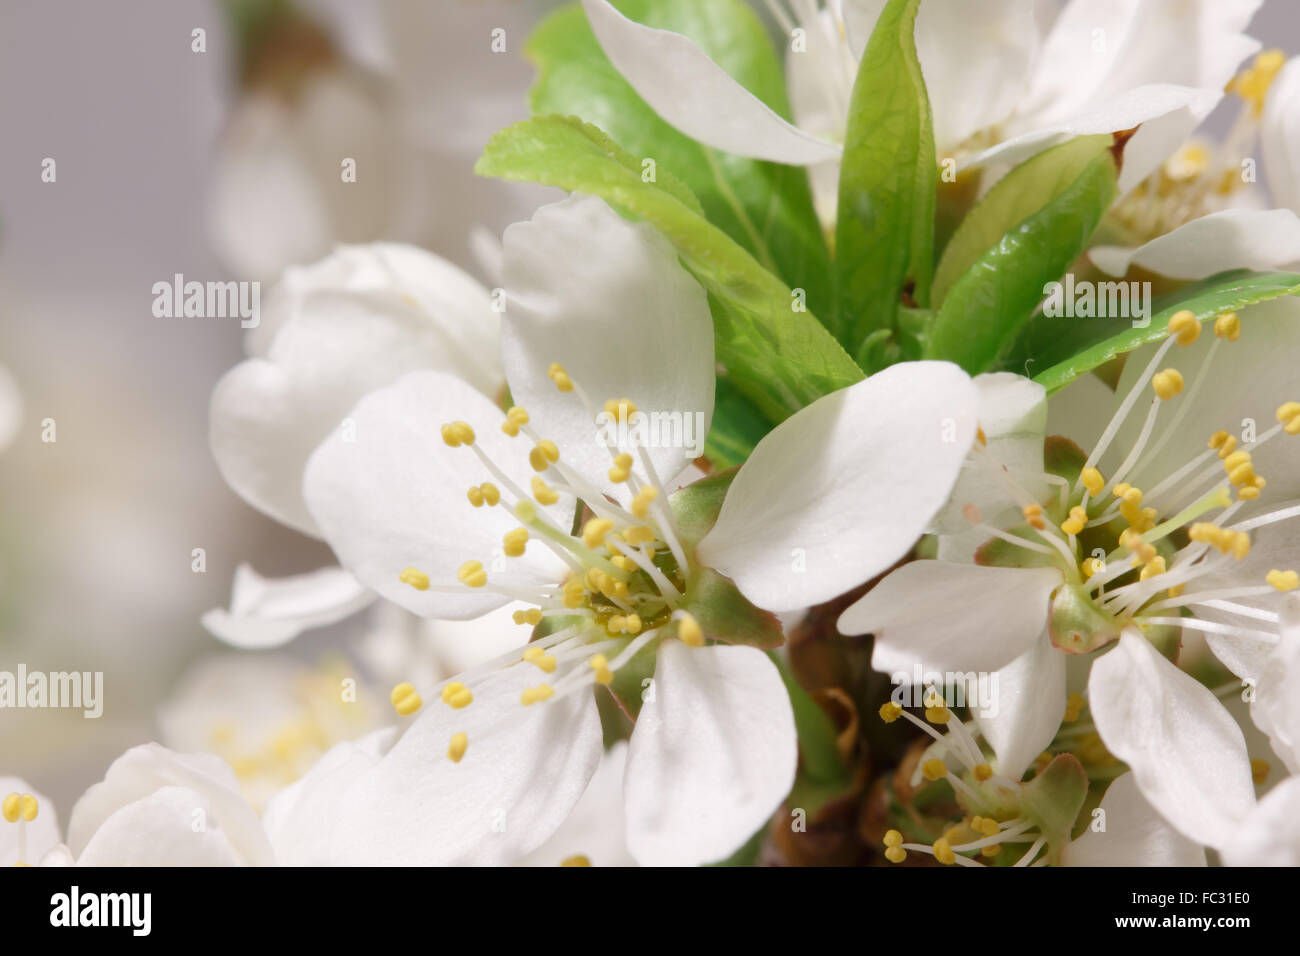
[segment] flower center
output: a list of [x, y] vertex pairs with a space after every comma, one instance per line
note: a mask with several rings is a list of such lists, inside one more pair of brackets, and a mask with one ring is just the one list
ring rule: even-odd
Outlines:
[[[1276, 643], [1276, 634], [1249, 626], [1203, 621], [1182, 612], [1207, 606], [1251, 621], [1277, 622], [1277, 615], [1236, 601], [1297, 588], [1300, 578], [1294, 570], [1272, 569], [1259, 584], [1197, 592], [1195, 582], [1218, 573], [1249, 555], [1253, 530], [1300, 516], [1300, 507], [1288, 507], [1233, 521], [1236, 512], [1259, 499], [1267, 481], [1255, 471], [1252, 453], [1280, 434], [1300, 435], [1300, 402], [1288, 402], [1276, 409], [1277, 424], [1247, 443], [1221, 429], [1209, 436], [1206, 448], [1145, 491], [1126, 479], [1146, 466], [1179, 429], [1194, 397], [1211, 373], [1216, 351], [1240, 337], [1241, 323], [1235, 312], [1219, 315], [1213, 324], [1215, 338], [1184, 397], [1184, 376], [1174, 367], [1161, 368], [1174, 345], [1189, 346], [1198, 339], [1202, 326], [1193, 313], [1184, 309], [1170, 318], [1168, 335], [1110, 421], [1091, 454], [1040, 477], [1057, 491], [1046, 500], [1035, 500], [978, 444], [976, 454], [1020, 508], [1024, 524], [1002, 530], [984, 525], [976, 513], [966, 517], [991, 536], [976, 558], [982, 563], [1005, 566], [1052, 566], [1060, 569], [1064, 582], [1052, 597], [1051, 634], [1058, 647], [1070, 653], [1088, 653], [1117, 638], [1123, 627], [1133, 623], [1157, 643], [1168, 628], [1185, 627]], [[1149, 386], [1153, 392], [1137, 438], [1114, 473], [1107, 478], [1097, 466]], [[1181, 403], [1155, 432], [1163, 407], [1182, 396]], [[1163, 512], [1147, 502], [1162, 501]]]
[[[419, 590], [487, 589], [534, 606], [514, 613], [515, 624], [534, 627], [533, 640], [523, 648], [440, 687], [441, 701], [458, 710], [474, 701], [474, 689], [498, 676], [502, 667], [523, 663], [554, 677], [524, 690], [519, 701], [524, 708], [598, 685], [611, 686], [618, 670], [660, 636], [674, 636], [695, 647], [704, 642], [699, 624], [681, 606], [693, 572], [646, 444], [627, 425], [638, 409], [629, 398], [609, 398], [598, 412], [582, 388], [560, 364], [552, 364], [547, 372], [556, 389], [584, 403], [595, 435], [599, 420], [618, 422], [621, 445], [603, 442], [611, 455], [607, 481], [622, 493], [612, 495], [567, 462], [556, 443], [533, 429], [529, 412], [520, 406], [510, 407], [500, 428], [506, 435], [532, 442], [526, 457], [534, 473], [527, 493], [482, 449], [470, 424], [458, 421], [441, 426], [445, 444], [473, 452], [494, 480], [467, 489], [467, 498], [475, 508], [505, 506], [520, 523], [502, 537], [504, 559], [522, 558], [531, 541], [548, 548], [570, 568], [567, 576], [555, 585], [537, 587], [510, 582], [508, 565], [490, 575], [481, 560], [470, 559], [458, 568], [459, 585], [436, 585], [418, 568], [403, 569], [398, 579]], [[412, 715], [423, 705], [423, 696], [408, 682], [394, 688], [390, 699], [399, 715]], [[469, 745], [466, 733], [456, 733], [449, 744], [448, 757], [458, 763]], [[572, 523], [558, 509], [563, 497], [576, 504]]]
[[1192, 139], [1120, 202], [1109, 216], [1108, 226], [1120, 233], [1124, 244], [1138, 245], [1167, 233], [1191, 220], [1222, 208], [1233, 195], [1255, 180], [1251, 157], [1258, 154], [1254, 146], [1268, 90], [1285, 62], [1285, 53], [1275, 49], [1259, 53], [1252, 63], [1228, 84], [1227, 91], [1238, 95], [1243, 102], [1235, 123], [1219, 147]]

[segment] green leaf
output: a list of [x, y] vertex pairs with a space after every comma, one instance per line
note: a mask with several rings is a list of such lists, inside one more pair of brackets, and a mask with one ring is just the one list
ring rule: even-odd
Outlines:
[[1152, 304], [1150, 324], [1143, 328], [1134, 328], [1131, 319], [1111, 319], [1089, 318], [1068, 320], [1039, 316], [1025, 330], [1008, 363], [1011, 370], [1031, 374], [1033, 366], [1049, 366], [1032, 377], [1052, 393], [1100, 365], [1143, 345], [1163, 339], [1167, 334], [1168, 321], [1175, 312], [1188, 308], [1202, 321], [1284, 295], [1300, 295], [1300, 274], [1275, 272], [1261, 273], [1248, 270], [1231, 270], [1206, 279], [1161, 298]]
[[719, 377], [716, 383], [714, 412], [709, 434], [706, 441], [705, 454], [715, 468], [729, 468], [742, 464], [769, 429], [770, 424], [752, 403], [747, 400], [728, 379]]
[[797, 296], [726, 234], [706, 220], [684, 184], [660, 169], [657, 183], [643, 182], [640, 161], [595, 127], [571, 117], [535, 117], [506, 128], [491, 138], [475, 169], [481, 175], [541, 183], [599, 196], [616, 208], [652, 223], [672, 242], [684, 263], [709, 292], [715, 327], [716, 358], [733, 383], [771, 422], [778, 422], [812, 401], [862, 378], [861, 371], [811, 313], [799, 310]]
[[1081, 137], [1042, 152], [1013, 169], [995, 185], [962, 222], [947, 245], [935, 273], [931, 296], [933, 303], [941, 303], [958, 279], [968, 271], [984, 253], [994, 247], [1005, 234], [1040, 210], [1077, 180], [1087, 165], [1112, 146], [1113, 137], [1108, 134]]
[[[534, 114], [574, 115], [601, 128], [626, 149], [641, 158], [648, 158], [686, 183], [699, 199], [706, 216], [791, 287], [805, 288], [812, 311], [829, 315], [832, 309], [829, 255], [814, 210], [806, 172], [800, 167], [758, 161], [715, 150], [689, 138], [662, 120], [622, 78], [601, 49], [579, 4], [573, 3], [556, 10], [536, 28], [524, 51], [539, 68], [530, 98]], [[761, 22], [741, 0], [616, 0], [614, 5], [634, 21], [686, 35], [730, 75], [779, 115], [790, 118], [782, 65]]]
[[894, 330], [904, 295], [920, 307], [928, 305], [932, 270], [937, 171], [930, 108], [912, 34], [919, 0], [890, 0], [878, 19], [866, 47], [852, 91], [839, 186], [836, 256], [837, 308], [833, 330], [843, 345], [863, 364], [862, 344], [877, 329]]
[[698, 544], [713, 527], [737, 470], [732, 469], [705, 477], [681, 488], [670, 496], [669, 503], [680, 540], [687, 551], [693, 553]]
[[1114, 152], [1106, 149], [1086, 163], [1078, 176], [1046, 205], [1009, 230], [956, 281], [934, 317], [925, 344], [925, 358], [951, 360], [973, 374], [989, 370], [1012, 343], [1020, 329], [1030, 320], [1043, 297], [1045, 285], [1060, 278], [1084, 251], [1101, 218], [1116, 196], [1118, 169]]

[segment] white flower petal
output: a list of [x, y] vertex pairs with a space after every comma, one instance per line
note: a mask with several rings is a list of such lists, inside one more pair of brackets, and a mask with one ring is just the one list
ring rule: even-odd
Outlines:
[[[110, 766], [103, 781], [90, 787], [73, 808], [68, 827], [67, 843], [79, 864], [96, 865], [123, 863], [134, 865], [167, 865], [173, 861], [173, 847], [180, 861], [199, 863], [225, 862], [267, 866], [273, 862], [271, 848], [255, 811], [240, 796], [238, 782], [229, 766], [215, 756], [203, 754], [177, 754], [154, 743], [130, 749]], [[206, 833], [197, 833], [191, 828], [196, 819], [202, 819]], [[182, 849], [180, 839], [194, 839]]]
[[764, 437], [735, 477], [714, 527], [698, 546], [699, 560], [731, 577], [749, 600], [771, 611], [793, 610], [824, 602], [877, 575], [909, 551], [949, 495], [975, 433], [979, 394], [968, 376], [956, 366], [941, 361], [896, 364], [862, 382], [822, 398], [796, 413]]
[[1000, 671], [1032, 648], [1046, 625], [1051, 593], [1063, 583], [1060, 571], [1050, 568], [1004, 568], [921, 560], [913, 561], [892, 572], [842, 614], [838, 622], [839, 631], [848, 635], [875, 634], [872, 668], [883, 673], [909, 673], [919, 667], [922, 672]]
[[235, 571], [230, 610], [212, 609], [203, 615], [202, 622], [209, 632], [230, 645], [245, 649], [264, 649], [283, 645], [306, 630], [326, 626], [358, 612], [374, 601], [376, 595], [342, 568], [326, 567], [313, 572], [276, 579], [262, 577], [246, 563], [241, 563]]
[[[433, 586], [457, 586], [457, 569], [468, 560], [480, 560], [491, 579], [521, 587], [559, 581], [566, 567], [538, 541], [529, 542], [525, 556], [494, 564], [504, 533], [520, 525], [504, 503], [514, 498], [504, 486], [502, 506], [474, 508], [466, 497], [467, 489], [485, 482], [500, 484], [469, 447], [447, 447], [441, 436], [441, 424], [464, 420], [475, 429], [478, 446], [525, 492], [531, 478], [525, 437], [511, 439], [501, 432], [502, 413], [487, 399], [457, 377], [435, 372], [416, 372], [364, 398], [349, 414], [355, 426], [354, 442], [335, 434], [321, 444], [308, 463], [304, 486], [306, 502], [344, 567], [379, 594], [420, 615], [456, 619], [474, 618], [510, 600], [489, 590], [464, 588], [451, 593], [417, 590], [397, 578], [409, 566], [428, 575]], [[562, 503], [554, 508], [557, 522], [567, 531], [570, 512]]]
[[1284, 761], [1292, 773], [1300, 773], [1300, 697], [1294, 692], [1300, 677], [1300, 594], [1291, 593], [1285, 596], [1280, 606], [1279, 640], [1259, 672], [1255, 696], [1250, 708], [1252, 720], [1268, 735], [1272, 748]]
[[1300, 867], [1300, 776], [1295, 776], [1281, 783], [1263, 797], [1255, 810], [1220, 853], [1224, 864], [1230, 866]]
[[628, 747], [625, 741], [616, 741], [605, 753], [582, 798], [559, 829], [546, 842], [517, 863], [524, 866], [553, 867], [574, 856], [583, 856], [594, 866], [635, 866], [635, 861], [627, 849], [624, 803], [624, 778]]
[[1176, 84], [1211, 91], [1222, 90], [1240, 63], [1260, 48], [1260, 43], [1243, 32], [1263, 0], [1071, 0], [1056, 18], [1046, 38], [1021, 113], [1023, 124], [1040, 125], [1060, 122], [1125, 93], [1148, 84]]
[[1045, 628], [1042, 634], [1021, 656], [989, 676], [992, 704], [973, 709], [973, 714], [984, 738], [993, 749], [998, 759], [997, 772], [1012, 780], [1019, 780], [1031, 762], [1046, 749], [1060, 728], [1066, 705], [1066, 654], [1054, 647]]
[[[538, 432], [557, 443], [563, 461], [611, 494], [616, 488], [607, 481], [611, 451], [599, 443], [594, 419], [607, 399], [629, 398], [642, 414], [675, 416], [684, 426], [675, 446], [669, 441], [653, 443], [650, 454], [661, 482], [668, 482], [701, 452], [712, 416], [715, 382], [713, 326], [704, 290], [682, 267], [672, 246], [650, 225], [628, 223], [598, 198], [578, 195], [538, 210], [530, 221], [511, 225], [504, 234], [504, 270], [508, 300], [503, 329], [502, 354], [513, 401], [528, 409]], [[559, 362], [597, 408], [590, 411], [576, 392], [560, 393], [547, 375], [550, 364]]]
[[1276, 205], [1300, 212], [1300, 57], [1292, 57], [1278, 74], [1269, 90], [1260, 127], [1260, 147], [1263, 166], [1267, 176], [1269, 190]]
[[775, 812], [793, 785], [797, 759], [797, 745], [790, 700], [775, 665], [760, 650], [741, 646], [688, 647], [677, 640], [666, 640], [657, 654], [654, 699], [644, 703], [629, 745], [625, 782], [629, 850], [642, 866], [700, 865], [723, 860], [740, 848]]
[[1190, 839], [1214, 847], [1227, 846], [1236, 827], [1247, 817], [1255, 802], [1249, 759], [1240, 728], [1211, 692], [1162, 656], [1135, 628], [1126, 629], [1116, 646], [1093, 663], [1089, 684], [1089, 705], [1099, 734], [1110, 752], [1130, 766], [1141, 793], [1173, 826]]
[[647, 27], [625, 17], [605, 0], [582, 0], [589, 20], [603, 50], [625, 79], [663, 119], [683, 133], [706, 144], [738, 155], [796, 165], [810, 164], [839, 156], [838, 147], [808, 134], [784, 120], [717, 65], [689, 39], [677, 33]]
[[1032, 127], [962, 161], [962, 167], [976, 167], [994, 164], [1017, 164], [1049, 147], [1078, 136], [1116, 132], [1168, 119], [1146, 143], [1139, 143], [1137, 133], [1125, 148], [1125, 159], [1119, 181], [1121, 194], [1136, 186], [1169, 153], [1157, 147], [1172, 141], [1174, 146], [1213, 110], [1222, 95], [1214, 91], [1164, 84], [1151, 84], [1126, 91], [1110, 99], [1088, 107], [1086, 111], [1055, 123]]
[[1229, 269], [1248, 268], [1262, 270], [1291, 268], [1300, 263], [1300, 216], [1289, 209], [1228, 209], [1195, 219], [1135, 249], [1107, 246], [1090, 249], [1088, 255], [1099, 268], [1112, 275], [1123, 276], [1134, 264], [1161, 275], [1182, 279], [1201, 279]]
[[1114, 780], [1107, 789], [1099, 807], [1105, 812], [1103, 831], [1088, 830], [1064, 849], [1061, 859], [1064, 865], [1077, 867], [1152, 866], [1200, 867], [1206, 865], [1205, 849], [1174, 830], [1143, 796], [1133, 773], [1125, 773]]
[[60, 833], [57, 810], [52, 801], [21, 778], [13, 776], [0, 776], [0, 800], [12, 793], [29, 794], [36, 798], [38, 805], [36, 819], [22, 822], [26, 835], [26, 851], [20, 855], [19, 826], [0, 819], [0, 867], [9, 868], [20, 862], [32, 865], [39, 863], [46, 854], [58, 846], [60, 842]]
[[[494, 685], [476, 692], [473, 703], [460, 711], [449, 708], [431, 691], [421, 712], [385, 754], [377, 756], [382, 740], [340, 746], [296, 785], [273, 800], [266, 814], [267, 827], [281, 863], [298, 865], [453, 865], [510, 863], [541, 845], [573, 810], [597, 766], [602, 750], [600, 722], [593, 696], [585, 691], [523, 709], [518, 698], [523, 688], [541, 683], [541, 672], [522, 663], [496, 676]], [[458, 764], [446, 757], [451, 736], [461, 731], [468, 735], [468, 749]]]
[[0, 452], [4, 451], [15, 439], [21, 427], [23, 415], [23, 403], [22, 394], [10, 371], [0, 364]]
[[[210, 443], [222, 475], [231, 487], [257, 509], [309, 535], [319, 533], [302, 501], [303, 468], [311, 452], [329, 435], [339, 429], [353, 404], [366, 394], [416, 369], [471, 370], [482, 360], [467, 353], [411, 299], [389, 290], [357, 291], [327, 289], [304, 295], [292, 320], [281, 324], [265, 356], [249, 359], [229, 371], [215, 386], [210, 407]], [[465, 316], [478, 311], [474, 305], [466, 304]], [[490, 312], [484, 295], [482, 313]]]
[[1037, 500], [1042, 500], [1048, 491], [1043, 476], [1044, 439], [1047, 420], [1047, 398], [1045, 388], [1022, 375], [1002, 372], [978, 375], [973, 380], [979, 391], [979, 425], [986, 439], [985, 448], [969, 453], [947, 503], [932, 522], [931, 531], [958, 534], [971, 529], [964, 509], [973, 504], [984, 521], [996, 527], [1007, 526], [1001, 521], [1020, 511], [1009, 499], [1005, 486], [986, 465], [974, 459], [976, 455], [986, 455], [1003, 467], [1012, 479]]

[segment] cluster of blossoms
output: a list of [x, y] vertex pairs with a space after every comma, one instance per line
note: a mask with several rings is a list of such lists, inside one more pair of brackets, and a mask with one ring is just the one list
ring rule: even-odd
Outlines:
[[[1118, 164], [1075, 268], [1154, 277], [1176, 297], [1146, 338], [1086, 342], [1111, 351], [1047, 383], [1001, 365], [921, 352], [845, 382], [826, 371], [808, 398], [773, 379], [745, 396], [769, 418], [731, 468], [640, 421], [699, 421], [702, 435], [730, 434], [738, 361], [768, 349], [783, 363], [781, 325], [807, 312], [764, 301], [736, 249], [636, 201], [623, 164], [505, 230], [488, 289], [445, 260], [401, 243], [354, 245], [284, 273], [239, 363], [211, 396], [211, 446], [224, 479], [255, 508], [332, 548], [339, 565], [277, 581], [240, 567], [230, 606], [203, 620], [228, 645], [262, 651], [370, 609], [376, 625], [360, 655], [390, 690], [385, 708], [346, 723], [307, 692], [272, 734], [213, 730], [215, 708], [174, 704], [167, 722], [197, 755], [152, 745], [128, 751], [76, 805], [65, 837], [44, 798], [7, 779], [0, 860], [65, 864], [150, 862], [157, 847], [193, 864], [716, 863], [783, 823], [830, 749], [844, 765], [859, 756], [803, 687], [788, 642], [801, 615], [833, 607], [832, 643], [869, 651], [869, 667], [921, 693], [920, 709], [897, 697], [869, 704], [911, 746], [887, 787], [875, 851], [893, 865], [925, 857], [953, 866], [1187, 864], [1300, 862], [1300, 775], [1300, 744], [1300, 537], [1300, 310], [1286, 288], [1268, 298], [1225, 270], [1291, 268], [1300, 262], [1298, 68], [1244, 34], [1258, 2], [1069, 3], [1044, 26], [1033, 0], [923, 0], [913, 28], [937, 159], [959, 172], [949, 200], [1076, 136], [1105, 136]], [[682, 34], [633, 21], [605, 0], [581, 0], [582, 23], [611, 72], [673, 131], [719, 153], [809, 169], [809, 211], [825, 225], [867, 203], [846, 202], [852, 115], [876, 23], [908, 4], [849, 0], [768, 5], [772, 17], [800, 45], [786, 62], [792, 123]], [[1188, 139], [1226, 90], [1243, 101], [1241, 118], [1218, 150]], [[1258, 139], [1278, 208], [1251, 208], [1235, 170]], [[681, 218], [706, 208], [675, 181], [662, 189]], [[943, 309], [917, 306], [914, 281], [894, 296], [927, 321]], [[825, 367], [854, 360], [830, 337]], [[744, 308], [770, 324], [737, 331]], [[190, 696], [226, 696], [218, 679]]]

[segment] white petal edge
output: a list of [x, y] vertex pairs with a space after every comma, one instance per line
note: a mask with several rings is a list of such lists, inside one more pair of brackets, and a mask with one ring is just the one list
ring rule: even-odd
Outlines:
[[872, 668], [883, 673], [999, 671], [1030, 650], [1042, 634], [1048, 618], [1050, 595], [1064, 581], [1059, 570], [1048, 568], [1006, 568], [923, 560], [913, 561], [892, 572], [840, 616], [838, 630], [847, 635], [875, 634]]
[[1020, 780], [1030, 763], [1047, 748], [1060, 728], [1066, 705], [1066, 654], [1055, 647], [1045, 629], [1032, 646], [1008, 665], [988, 675], [993, 707], [983, 701], [971, 711], [982, 735], [996, 753], [998, 773], [1011, 780]]
[[1241, 729], [1211, 691], [1163, 657], [1135, 628], [1126, 629], [1113, 649], [1094, 662], [1089, 681], [1089, 704], [1098, 732], [1110, 752], [1129, 765], [1142, 795], [1185, 837], [1211, 847], [1224, 847], [1255, 804], [1250, 764]]
[[909, 551], [949, 496], [974, 437], [979, 406], [978, 390], [964, 371], [947, 362], [913, 362], [896, 364], [857, 384], [825, 396], [791, 416], [762, 439], [734, 479], [715, 524], [696, 549], [701, 562], [731, 577], [744, 595], [760, 607], [780, 613], [828, 601], [884, 571]]
[[1080, 867], [1156, 866], [1202, 867], [1206, 865], [1205, 849], [1173, 829], [1146, 799], [1137, 784], [1132, 772], [1117, 777], [1108, 787], [1100, 805], [1104, 818], [1104, 830], [1089, 829], [1065, 848], [1062, 854], [1062, 865]]
[[1203, 216], [1136, 248], [1101, 246], [1089, 250], [1088, 256], [1102, 271], [1120, 277], [1135, 265], [1164, 276], [1182, 279], [1201, 279], [1229, 269], [1250, 268], [1259, 270], [1288, 268], [1300, 263], [1300, 216], [1288, 209], [1255, 210], [1251, 209], [1229, 209]]
[[722, 861], [741, 847], [778, 809], [793, 784], [797, 760], [797, 744], [790, 700], [776, 666], [758, 649], [740, 646], [689, 647], [676, 640], [665, 640], [657, 655], [653, 699], [644, 702], [629, 745], [625, 778], [628, 848], [640, 864], [648, 866], [689, 866]]
[[309, 573], [281, 578], [267, 578], [260, 575], [247, 564], [242, 562], [235, 570], [230, 610], [216, 608], [205, 613], [201, 621], [208, 631], [227, 644], [243, 649], [263, 649], [282, 646], [306, 630], [330, 625], [364, 609], [375, 600], [377, 595], [340, 567], [325, 567]]
[[787, 122], [731, 77], [689, 39], [675, 32], [650, 28], [627, 18], [605, 0], [583, 0], [583, 5], [600, 46], [621, 75], [664, 120], [683, 133], [703, 143], [742, 156], [795, 165], [807, 165], [839, 157], [839, 147], [808, 134]]

